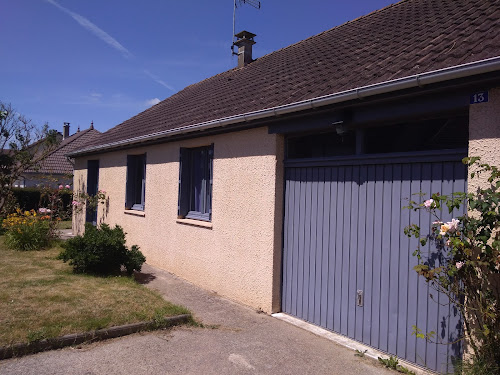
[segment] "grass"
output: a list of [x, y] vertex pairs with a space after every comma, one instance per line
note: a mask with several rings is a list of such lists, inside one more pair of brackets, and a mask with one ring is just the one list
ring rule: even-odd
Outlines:
[[153, 320], [161, 316], [171, 316], [190, 312], [186, 309], [167, 302], [157, 293], [139, 284], [132, 278], [124, 276], [116, 277], [98, 277], [73, 274], [71, 267], [56, 258], [62, 248], [56, 245], [49, 250], [20, 252], [8, 249], [4, 244], [3, 237], [0, 237], [0, 298], [0, 346], [49, 338], [130, 323]]
[[68, 221], [60, 221], [57, 225], [57, 229], [72, 229], [72, 221], [70, 220], [66, 220]]

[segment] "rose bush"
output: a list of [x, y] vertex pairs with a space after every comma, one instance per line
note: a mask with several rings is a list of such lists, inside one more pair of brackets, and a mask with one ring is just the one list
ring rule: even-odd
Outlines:
[[[411, 201], [408, 208], [415, 210], [425, 210], [434, 215], [437, 220], [433, 222], [430, 234], [423, 235], [420, 226], [413, 224], [405, 228], [405, 233], [410, 237], [414, 236], [419, 239], [419, 245], [413, 255], [418, 258], [418, 265], [413, 268], [421, 276], [435, 289], [448, 296], [450, 300], [459, 310], [463, 320], [465, 334], [460, 339], [465, 340], [472, 350], [472, 359], [463, 366], [477, 370], [478, 366], [487, 373], [497, 373], [500, 369], [500, 183], [500, 173], [499, 168], [480, 162], [478, 157], [464, 158], [464, 162], [472, 171], [471, 178], [486, 177], [487, 186], [470, 193], [458, 192], [448, 195], [432, 194], [431, 198], [422, 203]], [[429, 261], [434, 254], [422, 251], [429, 241], [437, 248], [445, 258], [438, 266], [432, 266], [433, 262]], [[464, 207], [466, 213], [447, 222], [442, 222], [439, 216], [446, 207], [450, 214]], [[432, 340], [432, 333], [422, 334], [418, 327], [413, 327], [417, 336]]]
[[96, 210], [99, 204], [106, 204], [107, 201], [106, 192], [105, 190], [98, 190], [97, 194], [93, 195], [83, 192], [79, 192], [74, 194], [72, 204], [74, 211], [78, 213], [84, 209], [92, 211]]

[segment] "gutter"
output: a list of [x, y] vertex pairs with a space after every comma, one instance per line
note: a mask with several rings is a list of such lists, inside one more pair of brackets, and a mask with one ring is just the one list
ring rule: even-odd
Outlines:
[[152, 141], [177, 135], [183, 134], [236, 124], [275, 117], [286, 114], [293, 113], [358, 99], [359, 100], [369, 97], [432, 84], [488, 73], [500, 70], [500, 56], [487, 59], [437, 70], [366, 86], [356, 88], [315, 98], [275, 107], [190, 125], [118, 141], [89, 147], [68, 154], [69, 157], [73, 157], [96, 152]]

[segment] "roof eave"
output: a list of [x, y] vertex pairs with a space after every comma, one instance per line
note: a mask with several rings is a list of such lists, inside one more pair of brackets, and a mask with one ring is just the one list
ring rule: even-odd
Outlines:
[[242, 114], [181, 127], [95, 146], [88, 147], [68, 154], [69, 158], [106, 151], [121, 147], [153, 141], [177, 135], [236, 124], [257, 120], [266, 119], [283, 115], [326, 106], [343, 102], [380, 95], [452, 80], [483, 74], [500, 71], [500, 56], [492, 58], [409, 76], [397, 79], [360, 87], [315, 98]]

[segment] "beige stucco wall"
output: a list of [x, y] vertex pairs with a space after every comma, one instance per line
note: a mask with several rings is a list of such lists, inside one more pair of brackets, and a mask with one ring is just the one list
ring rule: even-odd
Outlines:
[[[108, 153], [76, 160], [74, 185], [81, 188], [85, 186], [87, 160], [96, 158], [100, 160], [99, 189], [106, 191], [109, 198], [109, 208], [99, 207], [100, 218], [110, 224], [120, 224], [127, 233], [127, 243], [139, 245], [149, 264], [162, 268], [205, 288], [268, 313], [279, 310], [280, 290], [281, 244], [283, 177], [283, 140], [281, 136], [268, 134], [267, 127], [168, 143], [129, 150]], [[214, 143], [212, 220], [210, 229], [177, 222], [177, 214], [180, 147], [194, 147], [208, 145]], [[145, 207], [144, 216], [138, 216], [125, 212], [124, 205], [126, 182], [126, 154], [147, 153]], [[79, 215], [75, 220], [75, 230], [80, 230], [85, 216]]]
[[[481, 157], [481, 162], [483, 162], [500, 167], [500, 88], [497, 88], [489, 90], [489, 101], [485, 103], [471, 105], [469, 112], [469, 156], [477, 156]], [[479, 187], [485, 188], [489, 185], [487, 180], [488, 174], [479, 175], [479, 178], [469, 179], [468, 184], [468, 188], [470, 192], [474, 192]], [[470, 359], [473, 354], [471, 348], [466, 346], [465, 348], [464, 359]], [[497, 279], [491, 281], [497, 285], [496, 290], [500, 290], [498, 286], [499, 280]]]
[[[489, 101], [485, 103], [471, 105], [469, 112], [469, 156], [481, 156], [481, 162], [483, 162], [500, 167], [500, 88], [497, 88], [489, 90]], [[486, 176], [482, 177], [484, 178], [469, 180], [469, 191], [474, 191], [480, 183], [484, 186]]]

